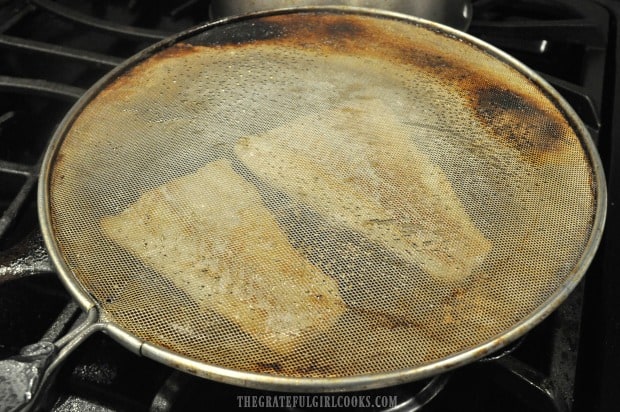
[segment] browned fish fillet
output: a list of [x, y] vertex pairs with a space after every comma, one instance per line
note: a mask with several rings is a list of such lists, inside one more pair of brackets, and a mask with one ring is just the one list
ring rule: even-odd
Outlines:
[[472, 221], [444, 172], [414, 145], [411, 129], [404, 126], [387, 106], [377, 100], [365, 100], [360, 104], [302, 117], [291, 123], [259, 135], [242, 138], [235, 147], [236, 156], [257, 176], [309, 206], [333, 222], [357, 231], [407, 260], [420, 266], [425, 272], [438, 279], [458, 280], [467, 276], [485, 259], [491, 248], [490, 243]]
[[307, 261], [290, 243], [252, 185], [232, 170], [229, 161], [218, 160], [190, 174], [148, 191], [119, 214], [102, 218], [101, 226], [105, 235], [146, 264], [170, 280], [203, 308], [216, 311], [267, 347], [281, 354], [292, 352], [306, 337], [328, 329], [345, 310], [336, 282]]

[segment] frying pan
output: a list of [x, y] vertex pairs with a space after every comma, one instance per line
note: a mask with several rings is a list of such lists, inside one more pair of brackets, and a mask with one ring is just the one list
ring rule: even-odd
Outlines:
[[569, 105], [538, 75], [504, 53], [475, 38], [436, 23], [390, 12], [348, 7], [307, 7], [264, 12], [210, 23], [162, 41], [126, 61], [89, 90], [71, 110], [56, 131], [43, 163], [39, 189], [40, 218], [44, 240], [63, 283], [89, 316], [85, 324], [54, 345], [37, 345], [31, 352], [46, 355], [36, 368], [54, 367], [88, 335], [101, 330], [132, 351], [193, 374], [229, 384], [280, 391], [327, 392], [373, 389], [429, 377], [479, 359], [520, 337], [547, 316], [566, 298], [583, 276], [600, 241], [606, 211], [606, 189], [600, 160], [587, 130]]

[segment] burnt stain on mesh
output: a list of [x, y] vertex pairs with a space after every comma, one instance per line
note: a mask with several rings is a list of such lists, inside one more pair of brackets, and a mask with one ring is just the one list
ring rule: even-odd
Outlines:
[[[104, 99], [114, 92], [121, 90], [130, 90], [136, 83], [145, 78], [150, 68], [155, 66], [162, 61], [171, 59], [182, 58], [200, 52], [200, 48], [188, 43], [177, 43], [149, 56], [144, 60], [136, 63], [128, 67], [125, 71], [118, 74], [94, 99]], [[111, 99], [115, 100], [116, 96]]]
[[315, 42], [319, 40], [328, 44], [332, 41], [339, 42], [359, 36], [364, 30], [357, 21], [343, 16], [332, 16], [324, 15], [319, 24], [314, 18], [306, 19], [307, 14], [303, 13], [299, 15], [281, 15], [237, 21], [231, 24], [217, 26], [188, 40], [193, 45], [210, 47], [217, 46], [244, 46], [248, 44], [282, 42], [287, 43], [296, 42], [303, 45], [308, 41]]
[[279, 373], [283, 371], [283, 368], [281, 364], [277, 362], [258, 362], [254, 365], [256, 365], [256, 371], [258, 372], [271, 373], [275, 372]]
[[323, 376], [327, 376], [332, 372], [331, 368], [327, 365], [320, 365], [313, 360], [309, 365], [301, 367], [296, 368], [295, 371], [299, 376], [317, 376], [315, 375]]
[[402, 44], [397, 47], [393, 57], [398, 63], [402, 63], [414, 66], [419, 68], [426, 69], [433, 74], [442, 76], [447, 80], [456, 80], [467, 75], [467, 71], [463, 67], [459, 67], [456, 63], [442, 56], [430, 53], [417, 47], [406, 44]]
[[190, 39], [190, 43], [197, 46], [214, 47], [243, 47], [255, 44], [265, 44], [317, 49], [328, 52], [333, 51], [352, 50], [356, 49], [355, 40], [366, 33], [366, 24], [360, 19], [355, 17], [336, 14], [318, 13], [295, 13], [262, 17], [239, 21], [226, 25], [217, 26]]
[[[371, 19], [363, 16], [328, 13], [308, 13], [301, 15], [278, 15], [261, 18], [265, 21], [281, 27], [279, 37], [275, 36], [266, 44], [270, 44], [318, 52], [324, 55], [342, 55], [376, 59], [424, 71], [450, 85], [455, 86], [462, 85], [466, 86], [470, 79], [475, 76], [475, 70], [463, 63], [456, 57], [439, 53], [433, 47], [387, 30], [380, 22], [389, 18]], [[436, 34], [450, 37], [441, 32]]]
[[364, 30], [360, 24], [355, 23], [350, 20], [344, 20], [333, 22], [325, 26], [325, 33], [331, 37], [342, 38], [351, 38], [356, 37], [363, 34]]
[[53, 188], [55, 185], [61, 183], [65, 178], [65, 174], [57, 171], [65, 169], [65, 153], [61, 152], [57, 152], [55, 156], [54, 162], [55, 166], [54, 173], [50, 177], [50, 184]]
[[530, 160], [535, 161], [548, 154], [558, 150], [562, 144], [566, 126], [549, 113], [524, 96], [520, 95], [513, 91], [493, 86], [488, 86], [475, 91], [473, 107], [478, 118], [491, 132], [496, 139], [501, 140], [509, 146], [519, 151], [521, 155]]
[[284, 36], [286, 32], [286, 28], [282, 25], [275, 22], [266, 21], [262, 19], [253, 19], [249, 20], [244, 20], [229, 24], [217, 26], [191, 39], [191, 43], [202, 46], [240, 46], [250, 43], [263, 42], [280, 38]]
[[265, 24], [277, 27], [280, 34], [279, 38], [288, 44], [297, 43], [304, 45], [310, 42], [322, 46], [329, 48], [337, 44], [342, 44], [368, 36], [367, 24], [360, 17], [336, 14], [316, 13], [301, 13], [299, 14], [289, 14], [266, 17], [256, 20]]
[[195, 53], [198, 49], [193, 45], [186, 43], [177, 43], [157, 53], [148, 60], [153, 61], [157, 61], [166, 59], [171, 58], [176, 58], [183, 57]]
[[[279, 14], [232, 22], [228, 24], [216, 26], [192, 38], [187, 40], [181, 53], [199, 52], [201, 47], [218, 47], [235, 49], [260, 45], [278, 46], [316, 51], [326, 55], [332, 54], [376, 58], [421, 69], [451, 84], [459, 84], [475, 75], [475, 70], [460, 62], [458, 58], [440, 54], [432, 48], [420, 42], [412, 42], [409, 37], [387, 32], [383, 26], [373, 19], [362, 16], [336, 13], [318, 12]], [[163, 50], [154, 56], [155, 60], [161, 57], [181, 57]], [[449, 36], [439, 32], [438, 35]]]

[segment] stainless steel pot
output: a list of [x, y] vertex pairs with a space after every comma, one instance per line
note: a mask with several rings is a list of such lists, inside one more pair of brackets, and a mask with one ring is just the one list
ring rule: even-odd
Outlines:
[[286, 8], [302, 6], [314, 6], [337, 5], [374, 8], [407, 14], [450, 26], [463, 31], [467, 30], [472, 18], [472, 8], [470, 0], [213, 0], [210, 4], [212, 18], [220, 18], [246, 14], [254, 12], [280, 8]]

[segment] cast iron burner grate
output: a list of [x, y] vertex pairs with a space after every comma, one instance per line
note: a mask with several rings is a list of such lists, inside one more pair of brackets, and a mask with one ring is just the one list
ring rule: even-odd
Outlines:
[[[55, 340], [73, 326], [82, 314], [36, 249], [38, 228], [35, 193], [40, 159], [57, 124], [82, 93], [112, 67], [153, 42], [208, 19], [208, 1], [98, 1], [0, 0], [0, 331], [0, 360], [18, 353], [21, 347], [41, 339]], [[620, 320], [610, 303], [620, 291], [620, 282], [612, 277], [614, 264], [618, 267], [617, 246], [618, 221], [616, 209], [611, 204], [606, 238], [587, 278], [587, 287], [582, 284], [550, 318], [503, 353], [438, 378], [425, 390], [426, 381], [376, 392], [397, 395], [399, 405], [387, 410], [400, 411], [421, 409], [425, 411], [601, 411], [620, 402], [618, 391], [620, 360], [612, 356], [620, 338], [613, 328]], [[618, 44], [616, 29], [620, 8], [610, 1], [530, 0], [507, 2], [499, 0], [474, 0], [474, 19], [469, 32], [507, 51], [539, 72], [564, 95], [585, 122], [599, 146], [609, 176], [615, 177], [620, 150], [617, 146], [617, 117], [613, 117], [618, 85], [614, 70]], [[40, 410], [67, 411], [81, 410], [96, 411], [179, 411], [202, 409], [215, 403], [232, 410], [240, 405], [240, 396], [282, 395], [222, 385], [179, 372], [145, 358], [137, 357], [101, 333], [95, 335], [68, 358], [39, 402]], [[609, 180], [609, 192], [612, 203], [619, 193], [617, 180]], [[24, 248], [32, 251], [30, 256], [16, 263]], [[604, 317], [607, 322], [599, 326], [594, 319]], [[37, 276], [20, 277], [36, 271]]]

